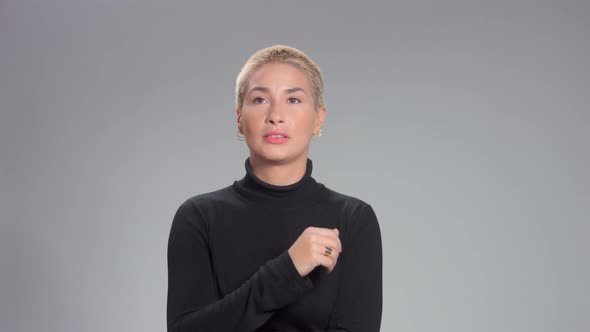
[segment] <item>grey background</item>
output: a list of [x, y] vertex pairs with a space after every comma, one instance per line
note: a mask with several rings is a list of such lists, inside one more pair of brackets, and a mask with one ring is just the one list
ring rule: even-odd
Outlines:
[[372, 203], [381, 224], [384, 250], [384, 301], [382, 331], [590, 331], [589, 214], [590, 210], [589, 5], [587, 1], [415, 1], [385, 5], [320, 1], [277, 2], [249, 1], [215, 5], [194, 1], [26, 1], [4, 0], [0, 2], [0, 70], [1, 226], [0, 331], [165, 331], [166, 247], [171, 218], [179, 204], [191, 195], [220, 188], [243, 176], [248, 149], [235, 135], [234, 91], [236, 74], [251, 52], [280, 42], [301, 49], [319, 64], [326, 81], [327, 115], [322, 137], [312, 143], [313, 177], [331, 188]]

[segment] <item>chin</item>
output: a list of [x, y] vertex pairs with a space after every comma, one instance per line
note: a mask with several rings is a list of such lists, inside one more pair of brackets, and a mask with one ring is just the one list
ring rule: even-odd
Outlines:
[[261, 159], [268, 160], [266, 161], [278, 162], [293, 158], [293, 155], [289, 154], [290, 153], [279, 151], [265, 151], [256, 155]]
[[285, 161], [283, 160], [289, 159], [289, 156], [287, 155], [269, 154], [271, 155], [262, 155], [261, 157], [266, 160], [276, 162]]

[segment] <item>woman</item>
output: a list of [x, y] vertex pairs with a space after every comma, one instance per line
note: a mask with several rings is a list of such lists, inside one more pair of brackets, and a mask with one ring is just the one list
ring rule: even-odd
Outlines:
[[260, 50], [251, 56], [238, 75], [236, 90], [236, 105], [238, 138], [246, 141], [251, 154], [245, 161], [245, 176], [228, 187], [190, 197], [180, 205], [173, 218], [168, 245], [168, 282], [167, 315], [168, 331], [282, 331], [343, 331], [366, 332], [379, 331], [382, 311], [382, 246], [379, 224], [372, 207], [360, 199], [333, 191], [311, 177], [312, 162], [308, 157], [309, 144], [314, 136], [320, 136], [325, 113], [323, 80], [317, 66], [302, 51], [283, 45], [275, 45]]

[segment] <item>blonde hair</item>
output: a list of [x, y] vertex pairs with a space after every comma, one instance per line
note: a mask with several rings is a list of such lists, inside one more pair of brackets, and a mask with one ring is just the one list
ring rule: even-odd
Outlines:
[[242, 108], [244, 96], [246, 92], [248, 81], [251, 75], [259, 68], [263, 65], [272, 62], [287, 63], [302, 71], [309, 80], [316, 110], [325, 106], [324, 90], [323, 79], [318, 66], [303, 52], [295, 48], [285, 45], [278, 44], [258, 50], [249, 58], [242, 68], [236, 79], [236, 106], [239, 110]]

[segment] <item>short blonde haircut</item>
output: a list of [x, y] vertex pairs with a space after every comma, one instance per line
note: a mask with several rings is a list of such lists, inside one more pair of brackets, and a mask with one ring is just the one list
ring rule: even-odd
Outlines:
[[254, 72], [263, 65], [272, 62], [287, 63], [302, 71], [308, 79], [312, 90], [314, 105], [317, 110], [325, 105], [324, 90], [323, 79], [318, 66], [303, 52], [295, 48], [285, 45], [277, 44], [257, 51], [249, 58], [242, 68], [236, 80], [236, 108], [241, 109], [243, 105], [243, 100], [248, 87], [248, 81]]

